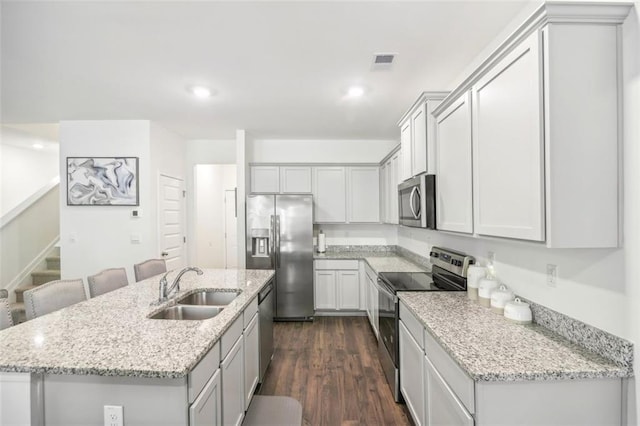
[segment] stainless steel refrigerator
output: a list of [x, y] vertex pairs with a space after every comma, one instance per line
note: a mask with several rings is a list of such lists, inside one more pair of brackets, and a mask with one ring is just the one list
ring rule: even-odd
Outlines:
[[313, 288], [313, 250], [312, 195], [248, 195], [246, 206], [246, 269], [276, 269], [275, 302], [274, 320], [307, 320], [312, 318], [314, 313]]

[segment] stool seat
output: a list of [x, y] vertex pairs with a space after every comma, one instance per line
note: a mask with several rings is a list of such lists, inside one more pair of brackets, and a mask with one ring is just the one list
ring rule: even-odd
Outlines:
[[299, 401], [291, 397], [283, 396], [254, 395], [242, 425], [246, 426], [300, 426], [302, 423], [302, 407]]

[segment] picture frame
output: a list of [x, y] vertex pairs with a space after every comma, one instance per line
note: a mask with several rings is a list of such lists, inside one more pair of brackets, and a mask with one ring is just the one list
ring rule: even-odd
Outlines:
[[139, 183], [138, 179], [139, 157], [67, 157], [67, 206], [139, 206]]

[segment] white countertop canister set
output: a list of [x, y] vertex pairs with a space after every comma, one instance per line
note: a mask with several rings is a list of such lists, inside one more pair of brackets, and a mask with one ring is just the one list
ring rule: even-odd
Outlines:
[[467, 271], [467, 294], [469, 299], [473, 300], [477, 300], [480, 305], [489, 308], [494, 312], [500, 315], [504, 315], [510, 321], [523, 324], [528, 324], [532, 322], [532, 313], [529, 304], [521, 301], [506, 285], [499, 283], [495, 276], [493, 265], [484, 266], [476, 265], [470, 265]]

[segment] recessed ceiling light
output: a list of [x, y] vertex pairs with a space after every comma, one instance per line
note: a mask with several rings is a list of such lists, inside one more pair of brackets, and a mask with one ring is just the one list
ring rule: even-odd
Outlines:
[[352, 86], [347, 89], [347, 97], [352, 98], [354, 98], [361, 97], [365, 92], [364, 88], [361, 86]]
[[202, 99], [211, 97], [211, 91], [209, 88], [202, 86], [193, 86], [190, 88], [190, 92], [195, 96]]
[[37, 150], [42, 150], [44, 147], [44, 145], [39, 143], [35, 143], [32, 145], [32, 149], [33, 148]]

